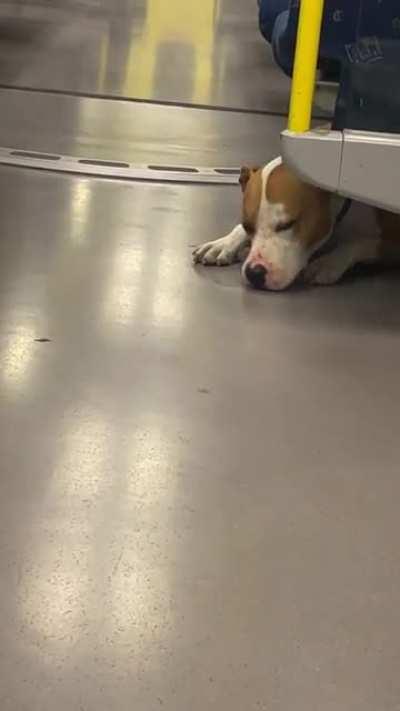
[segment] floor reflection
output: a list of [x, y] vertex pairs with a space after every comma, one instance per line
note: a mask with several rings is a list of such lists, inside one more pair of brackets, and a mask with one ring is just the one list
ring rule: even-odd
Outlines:
[[29, 377], [35, 351], [38, 345], [35, 341], [37, 334], [35, 328], [29, 324], [18, 324], [5, 340], [4, 346], [0, 347], [0, 376], [6, 389], [16, 391], [24, 388]]
[[91, 205], [93, 197], [93, 182], [89, 179], [84, 178], [79, 180], [74, 180], [71, 184], [70, 217], [71, 227], [70, 237], [73, 244], [78, 245], [84, 243], [88, 235], [88, 223], [90, 219]]
[[179, 478], [179, 442], [171, 429], [171, 421], [155, 413], [141, 413], [139, 421], [125, 420], [126, 429], [115, 429], [110, 418], [87, 404], [76, 403], [62, 418], [64, 427], [60, 434], [59, 452], [45, 498], [47, 517], [38, 521], [35, 527], [36, 540], [30, 541], [28, 562], [21, 569], [17, 595], [19, 615], [25, 639], [47, 657], [56, 651], [67, 653], [89, 634], [111, 643], [121, 657], [133, 650], [137, 659], [147, 652], [149, 643], [166, 642], [174, 625], [173, 595], [174, 573], [168, 560], [175, 560], [174, 536], [171, 532], [171, 512], [175, 509]]
[[145, 260], [145, 253], [142, 248], [135, 245], [129, 245], [124, 242], [118, 248], [113, 256], [108, 283], [104, 298], [103, 309], [105, 322], [110, 324], [126, 326], [133, 321], [138, 300], [141, 294], [142, 286], [142, 279]]
[[173, 242], [170, 246], [163, 249], [159, 255], [155, 266], [156, 272], [156, 278], [160, 288], [154, 292], [151, 310], [153, 323], [157, 328], [173, 330], [176, 338], [181, 328], [185, 325], [185, 317], [187, 305], [187, 301], [184, 294], [185, 286], [185, 281], [180, 273], [180, 264], [181, 260], [177, 254]]
[[195, 103], [205, 103], [209, 100], [213, 75], [213, 54], [216, 24], [218, 17], [219, 0], [202, 0], [202, 2], [190, 3], [185, 0], [172, 0], [167, 3], [163, 0], [148, 0], [146, 21], [139, 39], [132, 36], [132, 42], [129, 51], [122, 91], [124, 95], [149, 97], [154, 95], [156, 86], [168, 85], [170, 93], [174, 82], [187, 87], [187, 101]]
[[0, 40], [6, 44], [5, 60], [0, 67], [0, 83], [23, 86], [95, 94], [115, 95], [143, 99], [283, 111], [287, 109], [288, 85], [273, 62], [270, 50], [262, 39], [258, 29], [256, 2], [250, 4], [239, 0], [204, 0], [193, 2], [186, 0], [140, 0], [111, 3], [106, 0], [86, 0], [46, 3], [35, 0], [21, 0], [13, 4], [0, 3], [0, 21], [5, 29]]

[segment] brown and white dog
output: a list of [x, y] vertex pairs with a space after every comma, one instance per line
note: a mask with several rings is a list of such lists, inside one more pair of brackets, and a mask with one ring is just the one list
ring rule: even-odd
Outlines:
[[243, 195], [242, 223], [234, 228], [227, 236], [197, 247], [192, 255], [196, 264], [225, 266], [237, 261], [243, 261], [242, 274], [245, 282], [255, 288], [278, 291], [286, 289], [302, 274], [307, 283], [326, 285], [334, 284], [354, 265], [364, 263], [382, 263], [390, 265], [400, 262], [400, 215], [379, 210], [371, 210], [372, 219], [367, 221], [369, 228], [360, 236], [341, 241], [331, 252], [313, 260], [313, 256], [328, 242], [334, 231], [338, 217], [342, 213], [345, 200], [304, 182], [285, 166], [280, 157], [263, 168], [242, 168], [240, 179]]

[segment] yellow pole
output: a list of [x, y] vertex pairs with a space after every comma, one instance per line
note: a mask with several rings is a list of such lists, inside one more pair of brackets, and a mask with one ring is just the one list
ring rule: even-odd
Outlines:
[[324, 0], [301, 0], [295, 58], [288, 126], [289, 130], [298, 133], [310, 130], [317, 67], [322, 24], [324, 4]]

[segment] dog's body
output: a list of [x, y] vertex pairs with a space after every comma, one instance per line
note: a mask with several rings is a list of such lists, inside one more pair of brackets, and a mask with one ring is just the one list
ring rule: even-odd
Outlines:
[[353, 235], [347, 239], [340, 239], [338, 245], [329, 253], [312, 260], [318, 251], [328, 243], [343, 212], [344, 200], [314, 186], [307, 184], [296, 176], [277, 158], [263, 168], [242, 169], [240, 180], [243, 193], [243, 206], [242, 223], [236, 227], [226, 236], [198, 247], [194, 252], [194, 261], [209, 265], [227, 265], [237, 261], [243, 261], [242, 274], [245, 281], [255, 288], [279, 291], [289, 287], [301, 273], [307, 282], [322, 285], [334, 284], [353, 266], [360, 263], [371, 263], [400, 264], [400, 215], [370, 208], [371, 214], [363, 235]]

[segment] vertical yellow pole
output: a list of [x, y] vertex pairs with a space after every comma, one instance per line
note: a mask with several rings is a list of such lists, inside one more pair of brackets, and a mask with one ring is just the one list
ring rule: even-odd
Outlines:
[[310, 130], [317, 67], [322, 24], [324, 4], [324, 0], [300, 0], [300, 9], [294, 68], [288, 126], [289, 130], [299, 133]]

